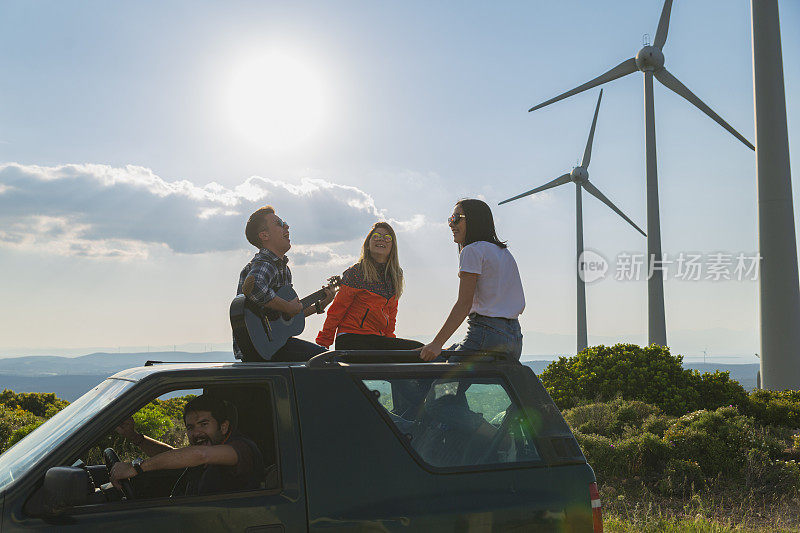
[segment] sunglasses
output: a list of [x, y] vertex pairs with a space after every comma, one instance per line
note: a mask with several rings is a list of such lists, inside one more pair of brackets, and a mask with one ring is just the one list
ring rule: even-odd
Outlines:
[[280, 218], [276, 216], [276, 225], [279, 227], [284, 228], [288, 228], [289, 226], [289, 224]]
[[447, 220], [449, 225], [454, 225], [458, 223], [462, 218], [466, 218], [466, 214], [452, 214]]
[[375, 233], [372, 233], [371, 238], [376, 239], [381, 239], [386, 242], [392, 242], [393, 240], [391, 234], [387, 234], [383, 235], [377, 232], [373, 232]]

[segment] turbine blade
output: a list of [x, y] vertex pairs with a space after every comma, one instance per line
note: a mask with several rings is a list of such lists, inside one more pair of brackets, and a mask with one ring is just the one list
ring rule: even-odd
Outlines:
[[603, 92], [603, 89], [601, 89], [596, 106], [595, 112], [583, 158], [581, 164], [582, 167], [587, 168], [590, 162], [591, 157], [591, 153], [593, 141], [600, 104]]
[[567, 183], [571, 182], [571, 175], [567, 173], [541, 186], [526, 192], [500, 202], [499, 202], [498, 206], [526, 196]]
[[629, 218], [618, 208], [604, 195], [591, 183], [587, 180], [582, 183], [584, 189], [604, 203], [625, 220], [644, 236], [647, 234], [642, 230]]
[[656, 33], [653, 45], [660, 49], [662, 49], [666, 41], [669, 25], [672, 4], [672, 0], [665, 0]]
[[528, 111], [530, 112], [584, 91], [635, 72], [637, 69], [635, 58], [630, 58], [605, 73], [590, 81], [547, 101], [533, 107]]
[[753, 151], [756, 148], [743, 136], [725, 121], [701, 100], [695, 95], [673, 75], [664, 68], [654, 73], [655, 77], [665, 86], [687, 100], [728, 131]]

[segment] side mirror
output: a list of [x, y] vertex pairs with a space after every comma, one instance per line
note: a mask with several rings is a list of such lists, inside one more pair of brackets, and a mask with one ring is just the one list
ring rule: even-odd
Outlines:
[[84, 469], [77, 467], [54, 467], [47, 470], [44, 481], [41, 504], [43, 511], [48, 515], [58, 515], [68, 508], [88, 503], [91, 484], [88, 473]]

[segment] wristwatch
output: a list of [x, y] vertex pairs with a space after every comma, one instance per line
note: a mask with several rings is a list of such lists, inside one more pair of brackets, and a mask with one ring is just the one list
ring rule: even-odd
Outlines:
[[143, 474], [143, 470], [141, 465], [144, 459], [140, 458], [136, 458], [132, 460], [131, 464], [134, 468], [136, 470], [137, 474]]

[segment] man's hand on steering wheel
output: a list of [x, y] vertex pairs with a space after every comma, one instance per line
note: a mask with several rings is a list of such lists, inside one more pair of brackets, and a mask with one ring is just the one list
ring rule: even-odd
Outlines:
[[117, 489], [121, 491], [123, 490], [121, 480], [126, 480], [136, 476], [137, 472], [130, 462], [121, 462], [121, 461], [114, 464], [111, 470], [110, 477], [110, 481]]
[[[117, 453], [113, 448], [106, 448], [102, 454], [104, 461], [109, 472], [109, 477], [114, 487], [121, 491], [127, 499], [135, 499], [135, 494], [129, 478], [135, 476], [137, 472], [136, 468], [130, 463], [125, 463], [121, 462]], [[125, 469], [127, 467], [133, 469], [132, 473], [127, 472]], [[115, 478], [114, 474], [115, 470], [117, 473]]]

